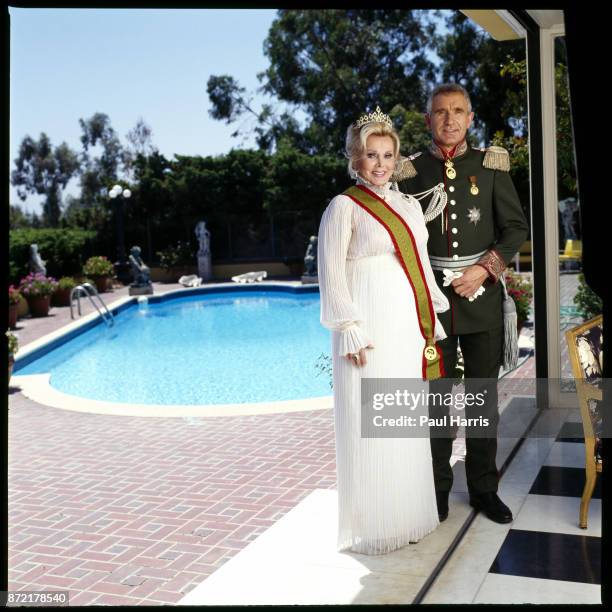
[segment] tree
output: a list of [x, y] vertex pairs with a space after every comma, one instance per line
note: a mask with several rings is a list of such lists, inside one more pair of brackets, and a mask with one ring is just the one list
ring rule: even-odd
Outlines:
[[517, 97], [521, 97], [526, 109], [526, 88], [509, 73], [501, 71], [502, 65], [515, 61], [519, 62], [525, 59], [526, 48], [524, 40], [498, 42], [491, 38], [489, 34], [474, 25], [472, 21], [459, 11], [452, 11], [445, 21], [450, 32], [440, 39], [436, 46], [437, 52], [441, 60], [441, 76], [443, 81], [452, 81], [462, 84], [469, 92], [475, 117], [473, 130], [484, 145], [488, 145], [496, 132], [502, 131], [506, 135], [518, 135], [523, 126], [516, 123]]
[[43, 204], [43, 218], [45, 224], [54, 227], [58, 225], [61, 212], [61, 192], [78, 169], [78, 161], [77, 154], [64, 142], [53, 149], [50, 140], [44, 131], [37, 142], [28, 135], [23, 139], [19, 149], [18, 157], [14, 160], [16, 168], [11, 175], [11, 183], [17, 187], [17, 192], [20, 199], [25, 202], [28, 193], [44, 195], [46, 199]]
[[124, 165], [127, 175], [132, 179], [134, 168], [135, 159], [140, 155], [145, 156], [150, 155], [158, 149], [152, 143], [152, 129], [141, 116], [134, 127], [125, 135], [129, 145], [125, 148], [123, 157]]
[[[78, 119], [82, 130], [81, 141], [83, 148], [81, 155], [81, 199], [84, 206], [91, 206], [104, 200], [111, 185], [116, 182], [119, 168], [125, 161], [125, 153], [117, 136], [110, 124], [110, 119], [106, 114], [97, 112], [88, 119]], [[102, 147], [102, 151], [100, 157], [91, 157], [90, 149], [98, 144]]]
[[414, 110], [407, 110], [400, 103], [391, 109], [390, 116], [399, 135], [401, 146], [401, 153], [404, 155], [409, 155], [419, 151], [423, 151], [427, 149], [431, 141], [431, 133], [425, 122], [424, 113]]
[[322, 153], [341, 154], [347, 126], [365, 111], [373, 111], [378, 104], [386, 113], [399, 101], [408, 109], [424, 108], [427, 82], [433, 80], [435, 67], [426, 54], [432, 48], [435, 26], [424, 11], [378, 9], [374, 10], [288, 10], [282, 9], [273, 23], [263, 45], [271, 66], [257, 77], [262, 83], [261, 91], [306, 113], [306, 124], [302, 129], [289, 111], [277, 116], [270, 105], [265, 105], [260, 112], [250, 106], [250, 98], [234, 79], [226, 75], [209, 79], [208, 90], [213, 107], [211, 116], [233, 123], [248, 111], [258, 120], [258, 141], [270, 148], [276, 147], [280, 138], [287, 136], [295, 147], [308, 154]]
[[[567, 67], [562, 61], [557, 61], [555, 68], [556, 110], [556, 133], [559, 200], [570, 196], [577, 197], [577, 187], [571, 121]], [[530, 215], [529, 206], [529, 145], [527, 135], [527, 108], [524, 94], [508, 95], [508, 115], [514, 117], [518, 135], [512, 134], [508, 135], [500, 130], [493, 135], [492, 144], [505, 147], [509, 152], [511, 160], [511, 174], [528, 219]], [[510, 58], [500, 71], [504, 76], [508, 76], [520, 86], [526, 95], [527, 75], [526, 60], [516, 61]]]
[[564, 41], [557, 39], [557, 58], [555, 70], [556, 88], [556, 115], [557, 149], [557, 161], [559, 172], [559, 198], [578, 197], [577, 175], [575, 161], [569, 90], [569, 80], [567, 65], [567, 56]]
[[10, 204], [9, 209], [9, 225], [10, 229], [37, 228], [41, 228], [43, 225], [42, 219], [34, 212], [29, 213], [25, 211], [18, 205], [14, 204]]
[[[304, 141], [299, 124], [293, 116], [286, 112], [279, 114], [275, 114], [271, 105], [265, 103], [259, 111], [254, 109], [252, 102], [253, 95], [247, 93], [245, 88], [240, 86], [234, 78], [228, 75], [210, 75], [207, 84], [207, 92], [213, 107], [209, 110], [209, 115], [215, 119], [224, 120], [226, 124], [231, 124], [246, 114], [246, 117], [230, 136], [235, 137], [242, 136], [244, 141], [251, 132], [255, 132], [257, 145], [261, 151], [271, 152], [280, 138], [289, 138], [298, 148], [302, 149], [307, 146]], [[248, 119], [255, 120], [255, 126], [251, 127], [253, 122]]]

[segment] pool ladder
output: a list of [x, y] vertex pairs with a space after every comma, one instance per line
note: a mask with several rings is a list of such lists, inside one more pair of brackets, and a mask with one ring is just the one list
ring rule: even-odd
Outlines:
[[[89, 283], [84, 283], [73, 288], [70, 295], [70, 307], [71, 319], [74, 319], [73, 304], [74, 297], [76, 297], [79, 317], [82, 313], [81, 310], [80, 297], [82, 293], [89, 298], [89, 300], [96, 309], [106, 324], [110, 326], [114, 326], [114, 318], [112, 313], [108, 309], [105, 303], [96, 289]], [[98, 299], [103, 309], [102, 311], [98, 304], [93, 300], [94, 296]]]

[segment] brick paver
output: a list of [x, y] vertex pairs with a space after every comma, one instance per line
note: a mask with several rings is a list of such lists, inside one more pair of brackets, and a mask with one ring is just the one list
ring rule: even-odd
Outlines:
[[[25, 590], [62, 589], [70, 591], [71, 605], [165, 605], [175, 603], [317, 488], [336, 488], [333, 410], [228, 417], [144, 418], [73, 412], [39, 405], [12, 388], [9, 395], [9, 588]], [[70, 321], [68, 309], [54, 309], [54, 317], [20, 321], [19, 337], [23, 344]], [[500, 401], [509, 394], [528, 394], [533, 360], [528, 361], [500, 382]], [[109, 302], [127, 291], [125, 287], [104, 298]], [[156, 284], [156, 293], [175, 287]], [[455, 452], [461, 452], [463, 440], [456, 440]]]

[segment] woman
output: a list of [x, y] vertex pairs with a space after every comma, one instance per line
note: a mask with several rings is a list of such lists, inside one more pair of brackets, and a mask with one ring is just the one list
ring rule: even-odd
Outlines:
[[447, 336], [434, 313], [449, 309], [448, 301], [436, 285], [426, 250], [428, 235], [420, 204], [414, 197], [401, 194], [391, 179], [399, 159], [399, 138], [389, 117], [377, 108], [376, 112], [363, 116], [348, 128], [346, 143], [349, 173], [356, 181], [356, 186], [333, 198], [323, 214], [318, 237], [318, 269], [321, 300], [321, 323], [332, 331], [332, 349], [339, 523], [337, 548], [368, 554], [382, 554], [419, 540], [439, 525], [433, 478], [430, 442], [428, 437], [362, 438], [360, 423], [361, 378], [434, 378], [440, 375], [440, 354], [434, 342]]

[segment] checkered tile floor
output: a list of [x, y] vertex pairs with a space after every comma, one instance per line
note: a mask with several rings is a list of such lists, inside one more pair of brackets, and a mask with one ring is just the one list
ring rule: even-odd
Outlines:
[[580, 529], [578, 525], [580, 500], [584, 483], [584, 445], [581, 423], [571, 420], [563, 424], [556, 439], [528, 438], [500, 482], [499, 495], [514, 512], [514, 521], [507, 525], [498, 525], [479, 515], [424, 599], [423, 603], [470, 603], [601, 604], [601, 493], [599, 480], [589, 507], [588, 529]]

